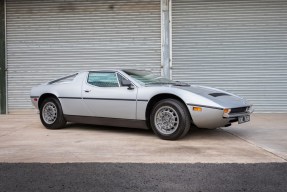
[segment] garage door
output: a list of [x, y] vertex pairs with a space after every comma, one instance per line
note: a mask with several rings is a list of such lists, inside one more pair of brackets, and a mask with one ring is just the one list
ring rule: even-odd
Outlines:
[[287, 112], [287, 37], [286, 33], [287, 29], [287, 1], [270, 0], [243, 0], [237, 1], [209, 0], [205, 1], [185, 0], [173, 0], [172, 6], [173, 30], [173, 79], [187, 81], [193, 83], [221, 88], [243, 96], [255, 104], [255, 108], [257, 112]]
[[22, 108], [32, 108], [31, 104], [29, 100], [29, 94], [31, 87], [37, 84], [45, 82], [62, 75], [80, 70], [91, 69], [132, 68], [149, 69], [159, 73], [160, 69], [160, 1], [148, 0], [104, 0], [100, 1], [90, 0], [18, 0], [7, 0], [7, 41], [8, 71], [8, 107], [10, 112]]

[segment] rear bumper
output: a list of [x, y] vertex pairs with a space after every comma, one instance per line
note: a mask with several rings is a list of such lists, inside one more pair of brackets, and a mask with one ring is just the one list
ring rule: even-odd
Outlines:
[[38, 105], [39, 97], [33, 96], [29, 97], [31, 98], [31, 101], [33, 105], [36, 109], [38, 109]]
[[214, 128], [225, 127], [231, 125], [231, 123], [237, 122], [238, 121], [238, 117], [243, 116], [249, 115], [254, 111], [243, 112], [245, 113], [240, 113], [224, 114], [223, 109], [216, 108], [202, 107], [202, 111], [194, 111], [193, 108], [194, 106], [188, 105], [188, 108], [190, 112], [192, 119], [193, 122], [197, 127], [201, 128], [216, 129]]

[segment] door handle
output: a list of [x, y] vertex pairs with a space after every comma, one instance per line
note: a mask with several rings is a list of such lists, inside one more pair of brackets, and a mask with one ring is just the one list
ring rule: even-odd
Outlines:
[[88, 93], [89, 92], [92, 90], [87, 89], [83, 90]]

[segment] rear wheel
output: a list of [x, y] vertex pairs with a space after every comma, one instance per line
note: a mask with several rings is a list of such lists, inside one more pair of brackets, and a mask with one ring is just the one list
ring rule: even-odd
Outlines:
[[152, 110], [151, 114], [150, 115], [150, 123], [152, 128], [156, 135], [157, 135], [161, 138], [167, 140], [175, 140], [185, 136], [189, 130], [191, 125], [191, 119], [188, 110], [184, 104], [177, 100], [173, 99], [165, 99], [156, 103]]
[[62, 128], [66, 125], [66, 121], [64, 118], [60, 102], [55, 98], [46, 98], [41, 105], [40, 110], [40, 118], [42, 123], [46, 128], [51, 129], [58, 129]]

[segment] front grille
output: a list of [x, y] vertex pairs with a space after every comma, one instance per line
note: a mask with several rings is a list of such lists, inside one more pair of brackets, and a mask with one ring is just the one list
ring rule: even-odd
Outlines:
[[246, 112], [247, 108], [248, 107], [242, 107], [238, 108], [232, 108], [230, 114], [235, 113], [241, 113]]

